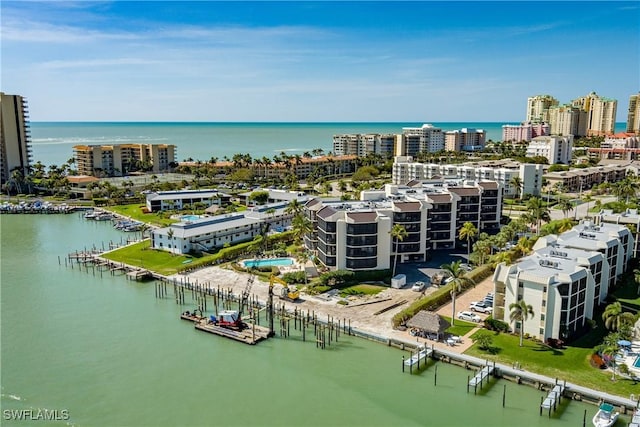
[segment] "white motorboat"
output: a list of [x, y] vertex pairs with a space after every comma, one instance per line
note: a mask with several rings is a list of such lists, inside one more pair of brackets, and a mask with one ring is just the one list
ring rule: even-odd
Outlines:
[[594, 415], [593, 419], [593, 423], [594, 427], [609, 427], [613, 425], [617, 420], [619, 416], [619, 412], [614, 412], [614, 406], [610, 404], [606, 403], [602, 403], [599, 408], [598, 412]]

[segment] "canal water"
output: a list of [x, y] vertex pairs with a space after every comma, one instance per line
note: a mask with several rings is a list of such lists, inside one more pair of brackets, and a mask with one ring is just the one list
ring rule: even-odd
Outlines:
[[[582, 426], [585, 408], [589, 426], [596, 407], [573, 401], [561, 406], [550, 419], [538, 411], [542, 391], [504, 381], [491, 382], [479, 395], [466, 394], [466, 383], [471, 371], [439, 362], [416, 376], [401, 372], [401, 358], [408, 353], [358, 338], [341, 336], [341, 340], [322, 351], [309, 341], [275, 338], [252, 347], [194, 330], [192, 325], [178, 318], [182, 309], [171, 299], [155, 299], [153, 283], [138, 283], [105, 273], [101, 276], [64, 266], [66, 253], [126, 239], [127, 235], [113, 229], [109, 223], [84, 221], [78, 214], [64, 215], [2, 215], [1, 220], [1, 385], [2, 425], [152, 426], [576, 426]], [[52, 421], [11, 421], [8, 410], [32, 410], [34, 415], [45, 409], [70, 420]], [[502, 407], [503, 387], [506, 383], [506, 408]]]

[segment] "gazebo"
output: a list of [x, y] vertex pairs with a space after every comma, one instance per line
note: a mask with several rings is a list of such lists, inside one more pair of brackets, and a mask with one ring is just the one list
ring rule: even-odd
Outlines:
[[415, 315], [406, 323], [407, 327], [417, 329], [423, 333], [419, 334], [425, 336], [434, 335], [437, 337], [437, 341], [444, 337], [444, 332], [451, 325], [448, 321], [442, 318], [437, 314], [433, 312], [422, 310]]

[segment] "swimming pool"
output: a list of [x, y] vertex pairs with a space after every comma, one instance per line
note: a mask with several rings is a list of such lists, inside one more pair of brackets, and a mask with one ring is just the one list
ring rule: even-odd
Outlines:
[[200, 216], [196, 215], [183, 215], [179, 218], [183, 221], [195, 221], [201, 218]]
[[244, 268], [251, 268], [267, 266], [288, 266], [293, 265], [294, 261], [292, 258], [274, 258], [270, 259], [251, 259], [243, 261]]
[[636, 357], [635, 362], [634, 360], [633, 366], [636, 368], [640, 368], [640, 356]]

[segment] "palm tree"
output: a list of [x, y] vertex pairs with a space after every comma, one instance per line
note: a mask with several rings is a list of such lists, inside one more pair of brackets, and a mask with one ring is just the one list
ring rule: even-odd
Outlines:
[[465, 222], [461, 228], [460, 227], [458, 238], [461, 240], [467, 240], [468, 257], [468, 261], [471, 254], [471, 240], [478, 235], [478, 231], [474, 224], [470, 222]]
[[294, 237], [295, 241], [300, 242], [305, 235], [311, 233], [313, 230], [312, 224], [310, 220], [300, 213], [295, 215], [292, 221], [292, 228], [294, 232]]
[[524, 323], [529, 317], [529, 315], [534, 316], [533, 307], [521, 299], [517, 302], [513, 303], [509, 305], [510, 313], [510, 321], [515, 322], [520, 322], [520, 341], [519, 346], [522, 347], [523, 345]]
[[531, 197], [527, 202], [527, 208], [534, 219], [535, 217], [536, 225], [536, 234], [539, 235], [540, 231], [541, 222], [550, 220], [548, 207], [544, 206], [542, 200], [536, 197]]
[[620, 349], [618, 342], [621, 338], [618, 333], [610, 333], [604, 338], [603, 343], [599, 346], [599, 350], [601, 354], [606, 355], [613, 364], [612, 373], [612, 380], [615, 381], [616, 377], [616, 368], [617, 366], [615, 358], [616, 355]]
[[303, 208], [302, 204], [296, 199], [293, 199], [288, 205], [286, 209], [285, 208], [285, 213], [289, 214], [290, 213], [294, 215], [295, 216], [301, 213]]
[[522, 179], [518, 176], [513, 176], [509, 182], [509, 185], [514, 187], [515, 188], [516, 196], [515, 198], [519, 198], [523, 188], [523, 183]]
[[467, 277], [466, 276], [466, 271], [461, 268], [461, 261], [459, 260], [449, 264], [443, 264], [440, 268], [444, 271], [446, 275], [452, 279], [449, 283], [451, 286], [450, 294], [452, 299], [452, 309], [451, 324], [454, 325], [455, 319], [455, 300], [457, 293], [461, 291], [464, 286], [474, 284], [473, 280]]
[[615, 303], [607, 305], [602, 315], [602, 319], [604, 320], [606, 328], [613, 331], [619, 331], [625, 325], [630, 325], [634, 323], [635, 317], [632, 313], [628, 312], [623, 312], [623, 310], [620, 301], [613, 302]]
[[574, 209], [573, 203], [568, 199], [562, 199], [558, 204], [560, 208], [565, 216], [565, 218], [568, 218], [568, 213], [573, 209]]
[[399, 224], [394, 224], [392, 228], [389, 233], [395, 243], [395, 254], [393, 267], [392, 272], [392, 277], [394, 277], [397, 263], [398, 253], [398, 247], [399, 241], [403, 241], [406, 236], [407, 238], [408, 233], [403, 225]]

